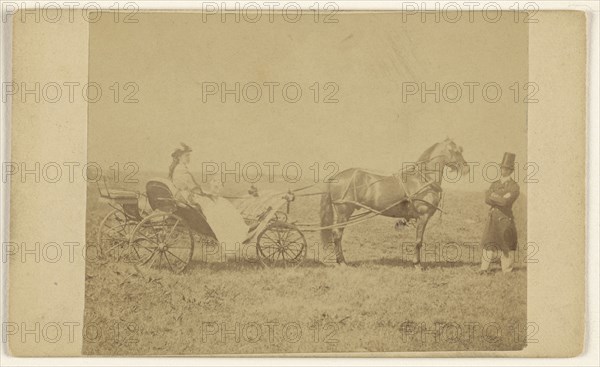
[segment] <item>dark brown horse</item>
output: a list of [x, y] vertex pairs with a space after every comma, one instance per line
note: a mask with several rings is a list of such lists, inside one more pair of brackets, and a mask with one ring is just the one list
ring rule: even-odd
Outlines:
[[438, 209], [442, 191], [441, 185], [445, 167], [455, 172], [460, 169], [463, 175], [469, 173], [469, 167], [463, 157], [462, 148], [458, 146], [449, 138], [428, 148], [416, 162], [405, 163], [403, 169], [393, 176], [380, 175], [356, 168], [347, 169], [333, 177], [321, 199], [320, 215], [321, 219], [321, 237], [324, 245], [333, 243], [337, 263], [341, 264], [345, 263], [342, 247], [344, 224], [352, 220], [352, 214], [359, 209], [389, 217], [401, 218], [406, 222], [411, 219], [416, 219], [416, 244], [413, 262], [416, 267], [420, 269], [420, 251], [426, 226], [429, 220]]

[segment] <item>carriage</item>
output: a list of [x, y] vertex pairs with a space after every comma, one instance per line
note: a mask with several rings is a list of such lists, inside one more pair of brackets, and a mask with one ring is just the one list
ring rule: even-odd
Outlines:
[[[420, 253], [425, 229], [430, 218], [437, 212], [444, 213], [442, 207], [444, 195], [439, 179], [447, 166], [452, 170], [461, 169], [462, 174], [469, 173], [469, 167], [462, 154], [462, 148], [448, 138], [427, 148], [415, 163], [392, 175], [384, 175], [357, 168], [347, 169], [336, 174], [322, 192], [297, 194], [301, 191], [313, 188], [315, 184], [283, 193], [273, 193], [269, 195], [250, 195], [239, 198], [238, 208], [250, 226], [250, 230], [244, 244], [256, 243], [257, 258], [263, 265], [270, 266], [277, 264], [296, 265], [306, 258], [307, 246], [303, 232], [320, 231], [323, 245], [333, 243], [337, 263], [345, 263], [342, 248], [343, 229], [381, 215], [399, 219], [395, 228], [401, 228], [409, 224], [414, 224], [416, 236], [413, 264], [420, 269]], [[182, 272], [192, 259], [197, 236], [217, 240], [201, 209], [174, 198], [170, 181], [160, 180], [150, 180], [146, 186], [146, 197], [152, 212], [140, 209], [139, 201], [144, 195], [105, 189], [101, 196], [108, 198], [120, 205], [104, 219], [99, 232], [99, 242], [106, 248], [123, 248], [124, 252], [138, 264], [149, 267], [167, 268], [174, 272]], [[306, 196], [321, 195], [320, 223], [311, 223], [288, 222], [289, 205], [296, 196]], [[109, 234], [107, 241], [103, 236]]]
[[[110, 200], [114, 209], [103, 219], [98, 232], [99, 243], [104, 253], [118, 252], [119, 256], [110, 256], [119, 259], [127, 259], [142, 268], [167, 270], [178, 274], [186, 269], [192, 259], [196, 245], [217, 240], [201, 208], [192, 206], [174, 196], [174, 190], [170, 182], [160, 179], [147, 181], [145, 195], [133, 192], [120, 190], [101, 190], [101, 197]], [[256, 260], [265, 266], [296, 266], [306, 258], [307, 244], [305, 237], [295, 224], [288, 222], [289, 203], [294, 200], [294, 194], [289, 193], [272, 193], [260, 196], [251, 194], [241, 197], [231, 198], [249, 226], [249, 233], [242, 244], [248, 245], [254, 243], [256, 248]], [[150, 210], [139, 204], [142, 198], [146, 200]]]

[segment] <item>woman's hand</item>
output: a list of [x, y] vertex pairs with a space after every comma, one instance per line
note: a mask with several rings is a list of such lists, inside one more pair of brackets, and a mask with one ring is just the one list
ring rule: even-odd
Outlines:
[[205, 193], [204, 192], [200, 186], [195, 186], [197, 187], [194, 187], [191, 191], [196, 194], [203, 195], [208, 195]]

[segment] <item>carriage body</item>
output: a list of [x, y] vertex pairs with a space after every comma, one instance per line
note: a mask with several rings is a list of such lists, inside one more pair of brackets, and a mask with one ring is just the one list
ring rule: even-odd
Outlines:
[[[175, 189], [169, 181], [158, 179], [147, 181], [146, 194], [152, 212], [137, 223], [130, 236], [129, 243], [130, 252], [135, 253], [138, 259], [137, 264], [144, 268], [164, 269], [179, 273], [186, 269], [193, 256], [195, 245], [200, 237], [209, 240], [218, 241], [205, 216], [200, 207], [191, 205], [175, 196]], [[287, 223], [287, 216], [279, 209], [289, 201], [279, 193], [262, 198], [250, 195], [232, 200], [250, 227], [244, 244], [256, 242], [258, 263], [269, 266], [280, 262], [285, 266], [299, 264], [306, 257], [306, 241], [303, 235], [293, 224]], [[286, 238], [294, 239], [294, 249], [286, 247]], [[247, 259], [256, 263], [255, 259]]]
[[[102, 254], [109, 258], [132, 263], [139, 267], [164, 269], [179, 273], [186, 269], [193, 256], [195, 244], [202, 240], [218, 242], [217, 238], [201, 208], [190, 204], [175, 195], [176, 190], [170, 181], [159, 179], [147, 181], [145, 194], [133, 191], [109, 189], [105, 181], [103, 186], [98, 185], [101, 200], [107, 202], [112, 209], [102, 220], [98, 232], [98, 240]], [[287, 194], [272, 192], [264, 196], [250, 195], [233, 198], [229, 198], [239, 211], [250, 228], [244, 244], [256, 243], [256, 253], [258, 262], [266, 266], [272, 266], [278, 264], [295, 266], [305, 259], [307, 246], [303, 235], [294, 224], [288, 222], [287, 214], [282, 208], [289, 205], [290, 200]]]

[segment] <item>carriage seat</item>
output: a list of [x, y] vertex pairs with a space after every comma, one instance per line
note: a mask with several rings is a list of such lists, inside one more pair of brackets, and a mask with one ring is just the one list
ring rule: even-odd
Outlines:
[[146, 193], [150, 207], [154, 210], [160, 210], [166, 212], [174, 212], [180, 205], [173, 194], [177, 190], [170, 181], [165, 179], [157, 178], [148, 181], [146, 185]]
[[112, 199], [119, 203], [124, 204], [138, 204], [138, 195], [136, 192], [124, 190], [112, 189], [108, 189], [108, 198]]
[[173, 193], [178, 191], [169, 180], [159, 178], [148, 181], [146, 185], [146, 193], [150, 207], [154, 210], [170, 213], [175, 213], [181, 216], [189, 223], [191, 223], [195, 231], [216, 239], [217, 238], [207, 222], [204, 214], [200, 208], [196, 206], [192, 207], [176, 199]]
[[118, 190], [110, 189], [109, 192], [110, 197], [117, 200], [122, 199], [130, 199], [137, 200], [138, 196], [136, 192], [124, 190]]

